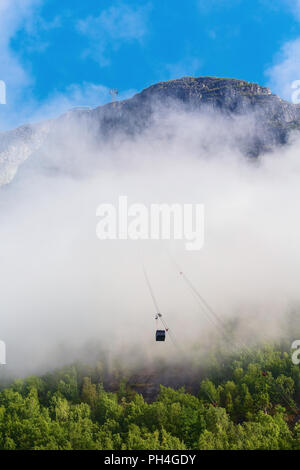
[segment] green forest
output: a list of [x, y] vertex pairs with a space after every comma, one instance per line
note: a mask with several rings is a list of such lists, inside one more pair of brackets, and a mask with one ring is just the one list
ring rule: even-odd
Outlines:
[[117, 367], [108, 373], [105, 361], [100, 361], [91, 366], [75, 364], [39, 377], [35, 376], [16, 380], [8, 386], [3, 386], [0, 393], [0, 446], [2, 450], [24, 449], [41, 450], [45, 449], [62, 450], [82, 449], [117, 450], [162, 450], [289, 449], [300, 449], [300, 415], [298, 409], [300, 398], [300, 366], [292, 364], [290, 343], [257, 348], [221, 360], [221, 353], [210, 356], [204, 377], [195, 375], [194, 392], [184, 388], [174, 389], [163, 385], [151, 400], [143, 398], [143, 385], [139, 384], [139, 394], [121, 369]]

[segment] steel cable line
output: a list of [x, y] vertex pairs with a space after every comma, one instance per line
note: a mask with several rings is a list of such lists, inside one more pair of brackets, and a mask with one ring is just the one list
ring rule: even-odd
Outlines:
[[[198, 299], [206, 308], [209, 311], [216, 322], [215, 326], [217, 326], [223, 337], [227, 340], [231, 347], [234, 347], [234, 342], [236, 346], [242, 347], [248, 354], [252, 354], [250, 350], [246, 344], [236, 339], [229, 338], [227, 331], [224, 331], [225, 327], [224, 323], [218, 316], [212, 308], [204, 298], [195, 287], [188, 277], [186, 275], [178, 264], [170, 254], [168, 251], [167, 253], [169, 257], [176, 268], [180, 275], [188, 286], [189, 286], [193, 293]], [[274, 385], [278, 392], [286, 403], [287, 403], [291, 410], [297, 413], [297, 411], [294, 407], [289, 398], [280, 388], [276, 383], [274, 377]]]
[[153, 289], [151, 285], [150, 280], [148, 275], [144, 263], [143, 266], [143, 271], [146, 282], [156, 311], [156, 318], [160, 320], [164, 327], [166, 332], [169, 336], [173, 344], [176, 348], [180, 350], [180, 348], [176, 339], [172, 331], [167, 324], [161, 314], [160, 311]]

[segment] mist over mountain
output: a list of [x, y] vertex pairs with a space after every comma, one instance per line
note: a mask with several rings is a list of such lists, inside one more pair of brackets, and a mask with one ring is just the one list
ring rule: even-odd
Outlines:
[[[185, 78], [155, 84], [127, 100], [114, 102], [94, 109], [74, 109], [56, 119], [35, 124], [28, 124], [17, 129], [0, 134], [0, 184], [6, 184], [13, 179], [20, 165], [26, 160], [34, 157], [37, 151], [42, 154], [44, 149], [59, 137], [64, 147], [68, 147], [69, 131], [76, 124], [83, 147], [81, 151], [85, 152], [84, 139], [92, 134], [99, 151], [107, 144], [120, 139], [133, 139], [155, 126], [159, 129], [160, 136], [167, 136], [169, 131], [167, 115], [171, 113], [186, 113], [191, 116], [199, 114], [212, 115], [216, 113], [226, 121], [237, 148], [247, 156], [256, 157], [286, 143], [292, 131], [300, 131], [300, 106], [285, 101], [275, 95], [267, 88], [241, 80], [210, 77], [183, 77]], [[43, 160], [41, 155], [39, 164], [55, 171], [55, 161]], [[246, 128], [239, 130], [245, 118], [247, 121]], [[218, 128], [216, 120], [213, 125]]]
[[[300, 170], [299, 147], [300, 106], [285, 102], [265, 88], [244, 81], [212, 78], [185, 78], [153, 85], [128, 100], [115, 102], [93, 109], [74, 109], [55, 119], [27, 125], [1, 135], [0, 170], [1, 180], [0, 217], [1, 339], [7, 343], [7, 369], [21, 375], [62, 365], [78, 359], [88, 361], [96, 357], [100, 348], [113, 357], [120, 355], [128, 363], [145, 367], [158, 360], [173, 360], [178, 357], [170, 340], [160, 347], [154, 342], [155, 313], [142, 271], [142, 262], [146, 265], [162, 312], [187, 355], [194, 356], [194, 344], [203, 356], [217, 334], [169, 260], [168, 253], [172, 255], [221, 318], [232, 323], [232, 330], [240, 341], [253, 343], [279, 337], [285, 327], [286, 315], [300, 306], [299, 285], [300, 265], [299, 180]], [[127, 195], [129, 203], [181, 203], [200, 203], [205, 205], [205, 243], [200, 251], [186, 252], [183, 240], [100, 241], [96, 235], [96, 208], [103, 202], [117, 205], [119, 195]]]

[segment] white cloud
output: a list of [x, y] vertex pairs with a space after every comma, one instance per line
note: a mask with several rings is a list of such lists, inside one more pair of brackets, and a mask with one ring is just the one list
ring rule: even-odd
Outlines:
[[46, 50], [52, 42], [41, 38], [41, 32], [49, 32], [54, 29], [60, 28], [63, 23], [63, 18], [58, 15], [50, 20], [45, 20], [42, 15], [39, 15], [37, 11], [35, 14], [28, 18], [24, 25], [24, 29], [26, 32], [26, 36], [22, 42], [22, 48], [29, 52], [36, 51], [41, 53], [46, 51]]
[[96, 84], [85, 82], [81, 84], [72, 84], [62, 91], [57, 91], [50, 95], [47, 100], [43, 103], [41, 107], [33, 106], [34, 111], [30, 110], [32, 119], [35, 121], [39, 121], [47, 117], [55, 117], [65, 112], [73, 107], [80, 106], [86, 106], [95, 107], [108, 101], [110, 96], [108, 88], [100, 84]]
[[291, 10], [299, 21], [300, 19], [300, 0], [284, 0], [284, 2]]
[[15, 88], [24, 86], [30, 82], [30, 77], [11, 48], [10, 42], [16, 33], [28, 19], [32, 15], [34, 8], [41, 4], [40, 0], [0, 0], [0, 45], [1, 67], [1, 78], [6, 82], [8, 86]]
[[173, 79], [180, 78], [184, 76], [200, 76], [200, 70], [202, 66], [202, 62], [199, 58], [195, 57], [189, 57], [185, 59], [173, 64], [169, 64], [165, 67], [167, 71], [167, 79]]
[[277, 57], [275, 64], [266, 71], [269, 81], [268, 85], [274, 93], [278, 94], [285, 99], [291, 101], [294, 90], [292, 87], [294, 81], [300, 79], [300, 38], [296, 39], [296, 40], [285, 43]]
[[[82, 105], [95, 107], [110, 101], [109, 89], [101, 84], [85, 82], [80, 84], [74, 83], [61, 90], [55, 90], [42, 102], [34, 97], [31, 89], [34, 83], [34, 78], [30, 72], [30, 68], [26, 68], [11, 47], [11, 41], [20, 29], [24, 29], [26, 33], [25, 44], [26, 48], [33, 48], [42, 50], [47, 47], [47, 43], [41, 43], [38, 36], [40, 31], [61, 27], [61, 17], [55, 17], [51, 22], [46, 22], [40, 14], [40, 7], [44, 0], [0, 0], [0, 79], [6, 83], [7, 95], [7, 105], [0, 105], [0, 131], [16, 127], [27, 122], [34, 122], [58, 116], [73, 107]], [[124, 8], [117, 12], [113, 8], [104, 12], [102, 19], [107, 32], [113, 37], [140, 38], [142, 34], [142, 22], [138, 28], [140, 15], [139, 11], [130, 16], [130, 11]], [[126, 98], [134, 93], [128, 91], [120, 94], [119, 98]], [[122, 13], [124, 18], [123, 31], [120, 25]]]
[[87, 56], [91, 55], [102, 66], [109, 65], [110, 61], [109, 54], [112, 50], [118, 50], [123, 43], [141, 42], [147, 32], [147, 16], [150, 8], [149, 4], [134, 9], [129, 6], [121, 3], [119, 6], [113, 6], [104, 11], [97, 17], [88, 17], [78, 22], [77, 25], [79, 31], [90, 39], [91, 43], [90, 49], [85, 51], [84, 55]]
[[19, 58], [12, 48], [11, 43], [17, 32], [25, 26], [32, 18], [41, 4], [43, 0], [0, 0], [0, 56], [1, 58], [0, 79], [6, 83], [7, 97], [7, 105], [1, 105], [0, 124], [0, 130], [13, 126], [17, 122], [16, 117], [21, 114], [20, 111], [22, 104], [24, 90], [32, 85], [34, 80], [30, 73], [21, 62]]
[[[61, 91], [56, 91], [49, 96], [47, 100], [43, 103], [32, 102], [28, 104], [27, 111], [23, 110], [31, 121], [40, 121], [46, 118], [56, 117], [74, 107], [81, 106], [88, 106], [92, 108], [99, 106], [111, 101], [111, 96], [109, 93], [109, 89], [101, 84], [97, 84], [88, 82], [84, 82], [81, 84], [72, 84]], [[136, 91], [127, 91], [119, 94], [119, 99], [124, 99], [132, 95]]]
[[241, 0], [198, 0], [198, 7], [201, 13], [207, 13], [214, 9], [232, 8], [232, 7], [241, 3]]
[[[292, 101], [293, 91], [294, 93], [293, 84], [295, 81], [300, 79], [300, 37], [283, 44], [280, 50], [275, 57], [274, 63], [265, 71], [268, 78], [268, 85], [272, 91], [287, 100]], [[300, 22], [300, 0], [284, 0], [284, 5], [288, 7], [293, 13], [296, 19]]]
[[[109, 92], [109, 88], [101, 84], [97, 83], [84, 82], [79, 84], [77, 83], [71, 84], [62, 90], [56, 90], [52, 93], [42, 102], [37, 100], [33, 97], [27, 99], [24, 103], [20, 104], [20, 108], [12, 109], [3, 121], [0, 120], [0, 127], [3, 130], [10, 129], [26, 123], [35, 123], [60, 116], [74, 107], [87, 106], [93, 108], [103, 105], [111, 101], [111, 96]], [[129, 98], [137, 92], [137, 90], [127, 90], [119, 92], [118, 99], [120, 100]]]

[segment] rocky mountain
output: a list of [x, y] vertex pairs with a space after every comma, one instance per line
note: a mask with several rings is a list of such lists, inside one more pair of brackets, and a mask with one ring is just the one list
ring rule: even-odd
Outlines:
[[151, 125], [152, 119], [157, 109], [166, 109], [171, 108], [179, 111], [207, 113], [217, 112], [229, 119], [250, 114], [254, 120], [254, 126], [252, 132], [247, 133], [240, 143], [242, 151], [247, 155], [257, 157], [261, 152], [270, 151], [275, 147], [286, 143], [292, 130], [300, 131], [300, 106], [285, 101], [275, 95], [267, 88], [254, 83], [233, 79], [209, 77], [185, 77], [180, 79], [158, 83], [146, 89], [127, 100], [107, 104], [91, 110], [75, 109], [56, 119], [35, 125], [27, 125], [11, 131], [0, 133], [0, 185], [9, 183], [14, 177], [19, 166], [27, 159], [43, 149], [46, 142], [50, 143], [53, 136], [65, 131], [65, 125], [71, 122], [77, 121], [82, 129], [91, 127], [99, 138], [99, 142], [107, 141], [119, 132], [131, 137], [141, 133]]

